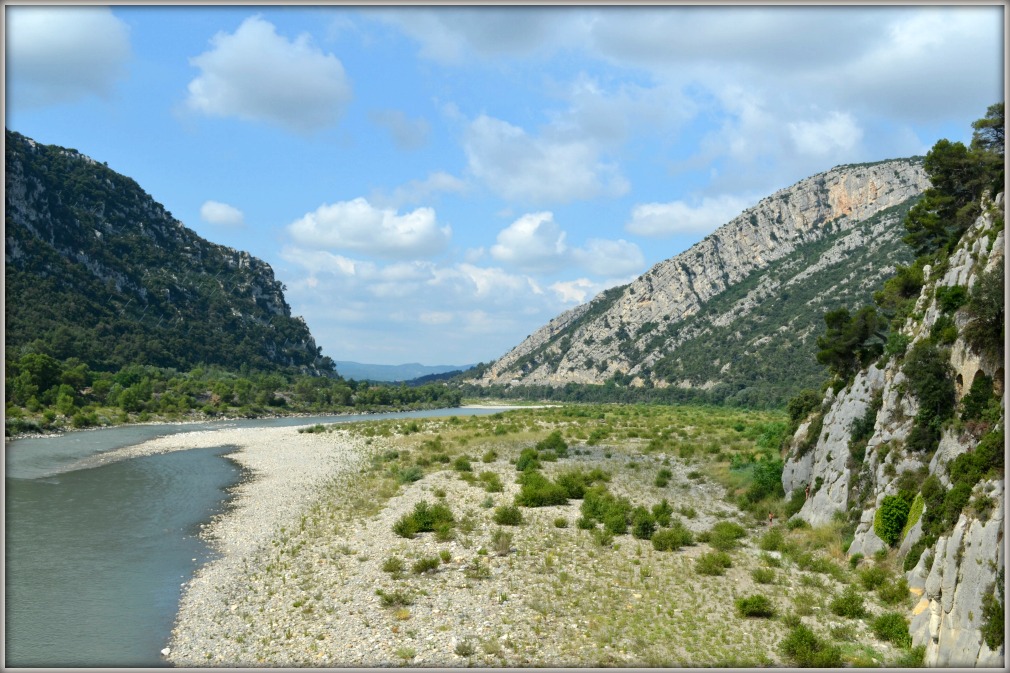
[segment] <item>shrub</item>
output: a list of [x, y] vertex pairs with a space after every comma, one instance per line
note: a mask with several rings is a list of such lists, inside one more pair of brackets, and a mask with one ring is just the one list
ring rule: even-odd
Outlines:
[[383, 563], [382, 568], [383, 571], [394, 575], [401, 573], [404, 569], [404, 562], [398, 557], [393, 556], [389, 558]]
[[993, 383], [992, 378], [984, 374], [974, 377], [970, 390], [962, 399], [962, 410], [961, 419], [965, 421], [981, 418], [988, 405], [993, 396]]
[[660, 487], [664, 487], [668, 485], [672, 476], [672, 471], [666, 468], [661, 468], [658, 472], [655, 478], [655, 486]]
[[800, 511], [806, 500], [806, 496], [803, 489], [796, 488], [792, 493], [785, 506], [784, 512], [786, 517], [791, 517]]
[[528, 448], [522, 451], [516, 462], [516, 469], [521, 472], [532, 470], [539, 469], [541, 465], [538, 459], [538, 453], [536, 449]]
[[874, 634], [880, 639], [894, 644], [899, 647], [907, 649], [911, 647], [912, 639], [909, 630], [909, 624], [904, 615], [896, 612], [881, 614], [872, 621], [871, 628]]
[[405, 606], [413, 604], [413, 596], [409, 593], [403, 590], [399, 590], [385, 591], [377, 588], [376, 593], [380, 598], [381, 604], [385, 607]]
[[670, 525], [673, 509], [665, 498], [659, 503], [653, 505], [651, 512], [654, 519], [657, 525], [665, 527], [671, 526]]
[[760, 549], [764, 551], [780, 551], [784, 549], [785, 543], [785, 538], [781, 527], [776, 526], [771, 528], [765, 533], [761, 537], [758, 544]]
[[696, 559], [696, 570], [699, 574], [717, 576], [723, 575], [726, 568], [732, 567], [732, 560], [728, 554], [720, 551], [704, 553]]
[[984, 641], [991, 650], [998, 651], [1004, 644], [1005, 634], [1004, 630], [1005, 618], [1004, 567], [998, 571], [995, 583], [991, 585], [982, 599], [982, 618], [980, 626], [980, 631]]
[[884, 584], [889, 578], [889, 574], [886, 568], [877, 565], [864, 569], [859, 572], [860, 582], [865, 590], [871, 591], [876, 589]]
[[491, 541], [492, 548], [498, 555], [503, 556], [507, 555], [510, 552], [513, 539], [513, 535], [511, 533], [499, 528], [492, 534]]
[[622, 535], [627, 533], [628, 526], [627, 515], [624, 511], [616, 510], [606, 512], [602, 521], [604, 529], [614, 535]]
[[405, 468], [397, 468], [393, 470], [394, 476], [398, 483], [403, 484], [415, 482], [423, 478], [424, 473], [421, 467], [415, 465]]
[[451, 562], [452, 558], [452, 553], [448, 550], [442, 550], [439, 552], [439, 556], [442, 562], [447, 564], [447, 563]]
[[392, 529], [394, 533], [401, 537], [412, 539], [419, 531], [417, 523], [413, 517], [409, 514], [403, 516], [394, 523]]
[[500, 525], [519, 525], [523, 523], [523, 517], [520, 509], [514, 505], [504, 505], [495, 508], [493, 515], [493, 521]]
[[568, 527], [568, 520], [563, 517], [558, 517], [554, 519], [553, 523], [556, 528], [562, 529]]
[[455, 533], [454, 526], [451, 522], [441, 521], [434, 525], [434, 536], [437, 541], [442, 542], [447, 542], [455, 539]]
[[912, 648], [906, 652], [900, 657], [893, 662], [893, 667], [898, 668], [914, 668], [923, 667], [925, 659], [925, 653], [926, 649], [925, 645], [920, 645]]
[[658, 531], [654, 533], [651, 539], [654, 548], [658, 551], [674, 551], [678, 550], [683, 546], [691, 545], [694, 543], [693, 536], [690, 531], [680, 522], [676, 520], [670, 528]]
[[771, 584], [775, 582], [776, 573], [770, 568], [759, 567], [752, 570], [751, 574], [754, 581], [760, 584]]
[[727, 521], [720, 521], [715, 524], [710, 531], [708, 543], [712, 547], [721, 551], [730, 551], [738, 546], [738, 540], [746, 536], [746, 531], [743, 527], [736, 523]]
[[520, 491], [515, 498], [515, 504], [528, 507], [538, 507], [560, 505], [566, 504], [568, 500], [567, 491], [562, 487], [551, 481], [541, 473], [537, 471], [527, 470], [518, 478], [521, 485]]
[[874, 531], [881, 540], [893, 547], [898, 543], [908, 517], [910, 506], [907, 500], [899, 496], [887, 495], [883, 500], [874, 517]]
[[1003, 352], [1005, 323], [1004, 312], [1004, 265], [998, 265], [992, 271], [981, 274], [970, 292], [970, 296], [965, 311], [970, 318], [964, 330], [964, 338], [975, 352], [999, 357]]
[[593, 538], [600, 547], [609, 547], [613, 542], [613, 533], [603, 527], [603, 529], [594, 527], [591, 533]]
[[935, 289], [935, 295], [939, 308], [946, 313], [952, 313], [962, 306], [966, 304], [968, 300], [968, 293], [966, 287], [959, 285], [952, 286], [940, 286]]
[[496, 473], [488, 471], [480, 472], [479, 479], [484, 485], [485, 490], [489, 492], [504, 492], [504, 485], [501, 479]]
[[415, 574], [422, 574], [426, 572], [436, 570], [440, 564], [440, 559], [437, 557], [424, 557], [415, 562], [412, 566], [412, 572]]
[[735, 604], [738, 613], [741, 617], [766, 618], [774, 617], [775, 611], [771, 601], [763, 595], [758, 594], [753, 596], [737, 599]]
[[595, 522], [592, 518], [581, 516], [576, 521], [576, 527], [581, 530], [590, 530], [595, 528]]
[[567, 453], [568, 446], [563, 439], [560, 431], [555, 430], [549, 434], [546, 438], [537, 443], [535, 447], [538, 451], [552, 451], [559, 457], [564, 457]]
[[491, 571], [489, 566], [485, 563], [481, 561], [480, 557], [475, 557], [467, 566], [464, 571], [465, 578], [474, 579], [487, 579], [491, 577]]
[[453, 466], [454, 470], [461, 472], [472, 472], [472, 467], [469, 458], [466, 456], [460, 456], [453, 462]]
[[860, 618], [865, 617], [867, 613], [865, 608], [863, 596], [856, 588], [850, 585], [838, 596], [833, 599], [829, 606], [832, 612], [839, 616], [850, 618]]
[[764, 460], [754, 464], [752, 475], [753, 480], [745, 495], [746, 499], [751, 503], [755, 503], [769, 496], [784, 497], [784, 491], [781, 483], [784, 464], [782, 460]]
[[483, 454], [482, 458], [482, 462], [489, 463], [493, 462], [497, 459], [498, 455], [494, 450], [489, 450]]
[[454, 516], [448, 506], [442, 503], [437, 503], [433, 505], [429, 505], [425, 500], [416, 503], [412, 516], [417, 523], [419, 532], [433, 532], [438, 524], [442, 523], [455, 524]]
[[802, 624], [797, 624], [779, 645], [783, 655], [798, 667], [836, 668], [842, 665], [841, 649], [836, 646], [830, 645], [816, 636], [809, 628]]
[[897, 580], [881, 584], [877, 589], [878, 596], [883, 603], [890, 605], [897, 605], [909, 600], [910, 592], [907, 580], [904, 576], [900, 576]]
[[656, 528], [656, 520], [646, 507], [635, 507], [632, 513], [632, 520], [631, 524], [633, 537], [645, 540], [651, 539]]

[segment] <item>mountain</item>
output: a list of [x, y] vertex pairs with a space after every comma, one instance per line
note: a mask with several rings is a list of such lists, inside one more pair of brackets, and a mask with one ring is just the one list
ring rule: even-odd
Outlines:
[[912, 644], [925, 647], [925, 667], [1003, 667], [1005, 481], [1004, 477], [1005, 379], [1005, 242], [1003, 193], [993, 200], [981, 199], [982, 213], [947, 257], [943, 250], [923, 269], [922, 288], [906, 299], [911, 307], [881, 359], [828, 388], [823, 400], [813, 399], [807, 410], [792, 414], [797, 427], [787, 450], [781, 484], [796, 506], [794, 516], [814, 525], [845, 524], [853, 531], [847, 553], [857, 561], [895, 547], [902, 562], [911, 600], [895, 607], [908, 619]]
[[332, 361], [321, 355], [303, 319], [291, 316], [282, 284], [275, 279], [271, 266], [247, 253], [211, 243], [184, 226], [131, 179], [72, 149], [43, 145], [7, 129], [5, 163], [6, 350], [9, 355], [31, 345], [60, 359], [75, 357], [97, 369], [117, 369], [129, 364], [145, 364], [189, 370], [198, 365], [217, 365], [236, 370], [244, 365], [252, 369], [298, 368], [306, 372], [332, 372]]
[[349, 379], [388, 382], [410, 381], [428, 376], [468, 370], [474, 365], [423, 365], [419, 363], [411, 363], [396, 365], [369, 364], [337, 360], [335, 364], [337, 372], [342, 376]]
[[911, 259], [901, 223], [904, 214], [929, 184], [919, 157], [840, 167], [801, 181], [762, 200], [685, 252], [660, 263], [628, 285], [609, 289], [589, 302], [561, 314], [495, 362], [476, 371], [471, 383], [488, 388], [530, 386], [564, 387], [573, 384], [604, 384], [645, 388], [676, 388], [709, 400], [761, 405], [783, 403], [802, 388], [818, 386], [826, 371], [813, 359], [816, 337], [824, 331], [823, 312], [843, 305], [851, 308], [867, 302], [883, 278]]

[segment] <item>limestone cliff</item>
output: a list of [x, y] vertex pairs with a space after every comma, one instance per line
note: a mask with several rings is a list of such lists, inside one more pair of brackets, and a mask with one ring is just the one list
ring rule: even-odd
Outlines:
[[[568, 383], [603, 383], [616, 377], [633, 385], [710, 388], [727, 379], [730, 369], [747, 366], [743, 357], [732, 357], [710, 370], [683, 360], [705, 360], [691, 351], [691, 345], [717, 338], [740, 342], [740, 354], [761, 350], [770, 332], [792, 329], [804, 354], [811, 354], [813, 320], [796, 322], [771, 304], [795, 293], [809, 292], [798, 305], [817, 305], [864, 296], [904, 258], [900, 236], [901, 208], [920, 195], [929, 184], [918, 159], [904, 159], [865, 165], [839, 167], [804, 180], [765, 198], [685, 252], [658, 264], [629, 285], [607, 291], [592, 301], [560, 315], [482, 371], [475, 383], [563, 386]], [[829, 266], [838, 276], [824, 286], [817, 283]], [[748, 372], [739, 376], [738, 390], [757, 377]], [[759, 336], [747, 322], [766, 322]]]
[[[848, 553], [868, 556], [889, 546], [876, 532], [875, 521], [886, 499], [910, 487], [921, 489], [896, 546], [905, 566], [910, 587], [919, 600], [909, 614], [914, 644], [926, 645], [926, 664], [938, 666], [1003, 666], [1004, 648], [992, 652], [981, 636], [983, 597], [992, 593], [1004, 562], [1004, 479], [988, 477], [954, 484], [949, 468], [962, 455], [976, 451], [983, 441], [998, 440], [1002, 452], [1002, 429], [1005, 425], [1004, 352], [997, 356], [975, 353], [963, 336], [969, 317], [962, 308], [946, 316], [937, 295], [950, 288], [973, 288], [982, 274], [994, 272], [1005, 265], [1004, 208], [1002, 193], [993, 202], [983, 201], [983, 213], [963, 236], [944, 269], [924, 268], [926, 279], [912, 313], [900, 333], [908, 347], [880, 366], [873, 364], [837, 393], [829, 390], [820, 409], [796, 430], [782, 478], [787, 495], [810, 484], [812, 492], [795, 516], [817, 525], [827, 523], [837, 516], [858, 522]], [[952, 321], [958, 335], [946, 352], [953, 373], [956, 402], [960, 405], [978, 382], [992, 381], [990, 395], [999, 402], [999, 420], [991, 429], [957, 419], [945, 425], [935, 449], [925, 452], [909, 448], [920, 403], [911, 392], [901, 359], [934, 333], [943, 320]], [[940, 516], [940, 502], [949, 523], [933, 542], [924, 535], [923, 522]], [[873, 424], [864, 448], [853, 441], [853, 430], [859, 420]], [[923, 500], [931, 476], [937, 483], [932, 513]], [[960, 500], [950, 495], [959, 488], [963, 491]], [[812, 427], [817, 437], [808, 437]]]

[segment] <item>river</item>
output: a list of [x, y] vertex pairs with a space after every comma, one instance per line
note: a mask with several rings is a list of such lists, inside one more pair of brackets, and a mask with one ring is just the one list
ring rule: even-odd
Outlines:
[[235, 427], [274, 427], [396, 418], [491, 414], [501, 409], [458, 408], [376, 415], [222, 421], [194, 424], [151, 424], [69, 433], [59, 437], [16, 440], [5, 444], [6, 565], [5, 622], [6, 667], [152, 667], [165, 665], [159, 651], [167, 645], [184, 584], [214, 554], [199, 537], [200, 527], [227, 506], [228, 489], [241, 479], [241, 469], [226, 457], [231, 448], [224, 446], [133, 458], [86, 469], [75, 467], [87, 457], [174, 433]]

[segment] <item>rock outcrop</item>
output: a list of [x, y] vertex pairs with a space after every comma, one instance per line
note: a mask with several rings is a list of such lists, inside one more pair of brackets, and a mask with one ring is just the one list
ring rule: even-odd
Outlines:
[[[935, 450], [927, 454], [906, 449], [919, 403], [909, 391], [900, 359], [892, 357], [882, 368], [872, 365], [836, 394], [829, 391], [821, 409], [797, 429], [782, 478], [787, 495], [811, 482], [820, 485], [795, 516], [816, 525], [826, 523], [840, 515], [859, 519], [848, 553], [869, 556], [889, 545], [874, 532], [875, 515], [887, 496], [897, 495], [903, 477], [934, 475], [945, 490], [953, 485], [947, 466], [959, 456], [976, 449], [981, 438], [965, 426], [945, 426]], [[1003, 666], [1004, 648], [992, 652], [982, 639], [981, 630], [983, 597], [992, 593], [1004, 563], [1004, 480], [981, 480], [971, 488], [971, 502], [985, 505], [965, 506], [953, 527], [925, 549], [921, 513], [898, 541], [898, 556], [915, 564], [906, 574], [911, 590], [922, 598], [909, 615], [914, 644], [925, 645], [927, 666]], [[1004, 206], [1002, 193], [992, 202], [983, 199], [983, 213], [962, 237], [941, 276], [926, 266], [924, 283], [913, 312], [900, 332], [908, 342], [906, 353], [929, 336], [942, 315], [937, 296], [937, 288], [973, 287], [980, 275], [1005, 265]], [[986, 376], [993, 380], [993, 395], [1000, 400], [1000, 418], [995, 430], [1005, 426], [1004, 358], [973, 352], [961, 334], [968, 318], [962, 309], [952, 315], [959, 335], [949, 349], [950, 365], [956, 379], [956, 400], [961, 402], [977, 377]], [[874, 393], [879, 394], [879, 409], [863, 455], [854, 455], [849, 441], [854, 421], [864, 416]], [[824, 427], [811, 449], [800, 450], [808, 444], [808, 427], [816, 426], [819, 413]]]
[[[600, 384], [616, 377], [644, 386], [712, 387], [724, 379], [718, 368], [729, 370], [740, 365], [725, 361], [703, 379], [694, 371], [679, 372], [676, 357], [692, 342], [712, 337], [715, 330], [731, 328], [745, 343], [741, 348], [759, 351], [768, 340], [748, 340], [743, 320], [766, 321], [769, 313], [756, 314], [772, 300], [805, 289], [825, 268], [849, 264], [834, 282], [836, 292], [866, 295], [871, 284], [893, 271], [895, 263], [908, 261], [891, 255], [900, 245], [900, 214], [883, 217], [884, 212], [910, 203], [929, 185], [919, 159], [904, 159], [865, 165], [839, 167], [807, 179], [767, 197], [683, 253], [658, 264], [627, 286], [611, 289], [587, 303], [557, 317], [481, 372], [475, 383], [486, 386], [498, 384], [563, 386], [569, 383]], [[780, 328], [809, 332], [809, 326], [785, 323]], [[747, 290], [729, 300], [728, 290], [746, 286]], [[806, 301], [829, 301], [832, 297], [811, 295]], [[725, 302], [715, 311], [708, 310], [720, 296]], [[881, 251], [879, 260], [870, 261], [868, 253]], [[779, 273], [774, 276], [762, 275], [774, 265]], [[800, 334], [800, 339], [813, 347], [809, 334]]]

